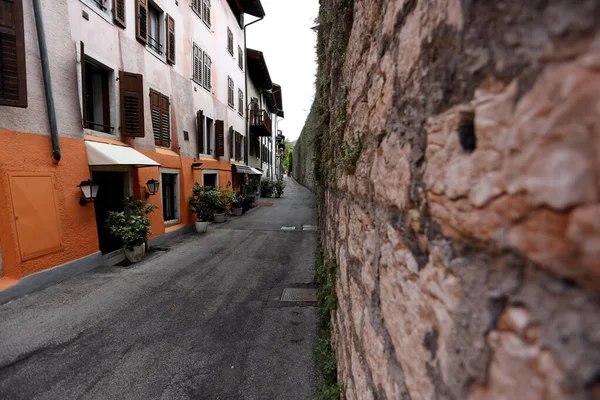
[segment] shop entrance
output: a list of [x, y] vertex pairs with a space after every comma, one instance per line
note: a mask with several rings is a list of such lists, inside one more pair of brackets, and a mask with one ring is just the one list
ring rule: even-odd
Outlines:
[[122, 248], [122, 241], [111, 235], [106, 227], [106, 221], [109, 211], [124, 211], [123, 201], [125, 194], [125, 180], [128, 173], [122, 172], [92, 171], [92, 179], [99, 184], [99, 188], [97, 196], [94, 203], [95, 207], [96, 221], [98, 233], [100, 250], [102, 254], [106, 254]]

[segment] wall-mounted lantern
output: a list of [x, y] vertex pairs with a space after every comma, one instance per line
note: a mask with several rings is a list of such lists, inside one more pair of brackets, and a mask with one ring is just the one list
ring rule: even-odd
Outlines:
[[146, 185], [147, 187], [146, 198], [148, 198], [152, 195], [154, 195], [158, 192], [159, 188], [160, 182], [154, 179], [151, 179], [147, 181]]
[[93, 202], [97, 196], [98, 191], [99, 187], [99, 184], [88, 179], [87, 181], [82, 181], [78, 187], [80, 188], [82, 196], [79, 201], [80, 206], [85, 206], [85, 204], [89, 202]]

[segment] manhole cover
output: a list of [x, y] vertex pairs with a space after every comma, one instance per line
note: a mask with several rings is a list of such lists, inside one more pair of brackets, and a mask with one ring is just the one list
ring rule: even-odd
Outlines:
[[302, 230], [307, 231], [317, 231], [317, 226], [315, 225], [302, 225]]
[[317, 302], [317, 289], [309, 288], [285, 288], [282, 293], [281, 300], [283, 302]]
[[294, 226], [283, 226], [282, 225], [281, 230], [296, 230], [296, 227]]

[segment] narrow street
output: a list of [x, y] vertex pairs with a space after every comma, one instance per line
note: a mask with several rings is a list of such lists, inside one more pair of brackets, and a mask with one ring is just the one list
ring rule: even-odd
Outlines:
[[[316, 237], [315, 231], [301, 231], [302, 225], [316, 225], [314, 197], [308, 190], [288, 179], [284, 199], [259, 199], [272, 203], [218, 226], [213, 224], [207, 234], [191, 234], [178, 238], [161, 251], [155, 251], [143, 261], [130, 267], [101, 267], [44, 290], [0, 306], [0, 397], [4, 399], [75, 399], [309, 399], [314, 397], [317, 383], [317, 374], [312, 357], [317, 331], [317, 309], [312, 306], [298, 306], [278, 301], [283, 287], [312, 283], [313, 277], [313, 259]], [[281, 226], [297, 226], [297, 231], [282, 231]]]

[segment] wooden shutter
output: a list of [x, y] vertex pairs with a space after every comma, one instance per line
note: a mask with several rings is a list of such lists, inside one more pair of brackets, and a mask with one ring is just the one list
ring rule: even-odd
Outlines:
[[169, 147], [171, 142], [170, 127], [170, 115], [169, 104], [170, 104], [168, 96], [161, 95], [160, 112], [161, 110], [161, 134], [162, 146]]
[[215, 137], [216, 157], [220, 157], [225, 155], [224, 148], [224, 139], [225, 141], [224, 134], [224, 121], [220, 120], [216, 120], [215, 125]]
[[171, 16], [167, 14], [166, 18], [167, 32], [167, 60], [170, 64], [175, 65], [176, 53], [175, 29], [175, 21]]
[[200, 154], [204, 154], [205, 152], [204, 137], [204, 115], [202, 110], [198, 110], [197, 113], [196, 123], [197, 127], [198, 152]]
[[233, 34], [229, 27], [227, 29], [228, 42], [227, 43], [228, 52], [233, 56]]
[[145, 137], [144, 116], [143, 85], [143, 75], [121, 71], [119, 72], [120, 94], [121, 133], [122, 136], [133, 137]]
[[234, 159], [234, 138], [233, 140], [234, 132], [233, 127], [230, 127], [228, 135], [228, 139], [230, 154], [230, 159]]
[[139, 41], [145, 44], [147, 43], [148, 29], [148, 5], [147, 0], [136, 0], [136, 36]]
[[125, 10], [126, 4], [125, 6], [126, 1], [124, 0], [113, 0], [113, 18], [115, 22], [119, 25], [124, 28], [126, 27], [126, 23]]
[[204, 54], [204, 75], [203, 84], [206, 89], [210, 90], [212, 89], [211, 80], [211, 73], [212, 63], [211, 59], [205, 51]]
[[80, 42], [80, 57], [81, 69], [82, 91], [82, 108], [83, 128], [87, 128], [87, 103], [86, 80], [86, 70], [85, 53], [85, 49], [84, 42]]
[[0, 105], [19, 107], [27, 108], [27, 91], [23, 15], [23, 7], [22, 0], [0, 0]]
[[193, 80], [202, 86], [203, 65], [202, 61], [203, 57], [203, 53], [201, 49], [195, 44], [193, 46]]
[[160, 106], [161, 100], [161, 95], [157, 92], [153, 90], [150, 90], [150, 104], [152, 124], [153, 134], [154, 140], [156, 145], [162, 145], [161, 124], [161, 110]]

